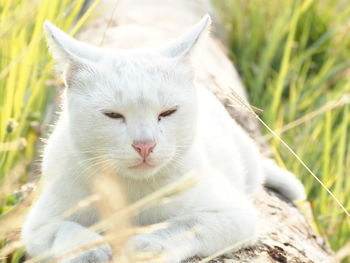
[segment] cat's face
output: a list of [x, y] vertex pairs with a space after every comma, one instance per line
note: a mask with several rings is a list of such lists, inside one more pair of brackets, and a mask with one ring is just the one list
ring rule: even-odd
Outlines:
[[[82, 70], [68, 81], [67, 93], [70, 131], [79, 150], [86, 152], [86, 156], [94, 158], [100, 156], [101, 158], [93, 159], [97, 162], [106, 160], [105, 165], [112, 165], [117, 168], [121, 175], [126, 176], [141, 177], [153, 175], [168, 164], [178, 162], [192, 142], [196, 124], [196, 90], [193, 84], [192, 71], [185, 65], [179, 65], [174, 61], [150, 56], [143, 58], [125, 58], [125, 61], [104, 61], [108, 66], [98, 65], [88, 70]], [[144, 149], [143, 156], [135, 146], [138, 142]], [[147, 149], [147, 143], [154, 143], [153, 149]], [[75, 86], [76, 81], [80, 86]]]
[[[193, 73], [188, 61], [187, 54], [196, 42], [202, 32], [207, 26], [210, 19], [206, 18], [192, 28], [182, 39], [178, 39], [167, 48], [161, 50], [137, 51], [120, 51], [114, 52], [100, 50], [87, 46], [89, 56], [85, 58], [81, 48], [74, 54], [73, 50], [77, 41], [70, 38], [61, 31], [48, 24], [46, 30], [49, 36], [49, 43], [57, 59], [68, 59], [63, 56], [69, 56], [65, 71], [65, 80], [67, 88], [67, 109], [69, 121], [69, 131], [74, 143], [79, 151], [91, 160], [89, 165], [99, 164], [116, 168], [120, 175], [135, 178], [147, 178], [180, 162], [182, 158], [194, 140], [197, 112], [196, 89], [193, 81]], [[72, 42], [65, 49], [63, 43]], [[61, 44], [58, 39], [63, 37]]]

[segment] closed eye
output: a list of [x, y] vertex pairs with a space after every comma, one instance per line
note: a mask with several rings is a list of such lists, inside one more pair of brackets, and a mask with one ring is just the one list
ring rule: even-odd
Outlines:
[[174, 109], [170, 109], [161, 113], [160, 115], [159, 113], [158, 120], [159, 122], [162, 118], [167, 117], [173, 114], [177, 111], [177, 108], [172, 108]]
[[107, 112], [103, 112], [104, 115], [110, 118], [114, 119], [118, 119], [125, 120], [124, 116], [123, 115], [116, 112], [111, 112], [105, 111]]

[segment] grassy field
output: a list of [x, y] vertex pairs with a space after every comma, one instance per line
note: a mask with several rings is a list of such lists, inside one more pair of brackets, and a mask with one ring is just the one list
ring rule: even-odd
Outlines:
[[[229, 32], [228, 37], [232, 59], [235, 63], [248, 90], [252, 105], [263, 110], [262, 119], [282, 137], [316, 175], [334, 194], [345, 207], [350, 211], [350, 178], [350, 147], [349, 139], [350, 129], [350, 79], [350, 7], [345, 0], [328, 1], [324, 0], [216, 0], [216, 5]], [[62, 28], [74, 34], [89, 16], [83, 16], [73, 28], [84, 0], [56, 0], [48, 1], [0, 0], [0, 97], [0, 216], [0, 248], [4, 247], [12, 241], [11, 246], [1, 250], [0, 257], [7, 253], [13, 255], [7, 262], [17, 262], [23, 253], [20, 243], [16, 243], [19, 235], [13, 235], [20, 225], [20, 221], [13, 222], [25, 202], [23, 198], [26, 189], [18, 191], [33, 173], [29, 165], [37, 154], [37, 140], [42, 133], [42, 127], [47, 107], [56, 91], [55, 82], [51, 73], [52, 62], [49, 58], [46, 46], [43, 40], [42, 27], [44, 19], [49, 19]], [[335, 251], [345, 251], [344, 255], [350, 255], [350, 233], [350, 220], [333, 199], [301, 164], [285, 148], [279, 141], [273, 138], [265, 131], [266, 136], [279, 163], [299, 176], [306, 187], [319, 232], [325, 236]], [[349, 258], [343, 262], [350, 262]]]
[[[228, 31], [228, 40], [232, 58], [243, 79], [251, 100], [251, 104], [263, 110], [262, 119], [281, 136], [284, 141], [288, 144], [315, 174], [333, 193], [346, 208], [350, 211], [350, 116], [349, 112], [350, 94], [350, 7], [347, 1], [297, 0], [284, 1], [276, 0], [223, 0], [216, 0], [216, 5]], [[344, 247], [343, 252], [350, 254], [350, 219], [334, 200], [302, 165], [290, 153], [281, 143], [265, 131], [266, 137], [279, 164], [294, 172], [305, 184], [312, 207], [319, 232], [327, 238], [335, 252]]]

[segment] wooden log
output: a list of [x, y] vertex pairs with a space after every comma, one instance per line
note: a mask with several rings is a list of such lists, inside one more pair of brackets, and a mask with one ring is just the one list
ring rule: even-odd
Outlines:
[[[131, 48], [153, 46], [166, 42], [185, 31], [188, 27], [196, 22], [206, 13], [210, 13], [214, 19], [214, 24], [211, 36], [203, 40], [193, 56], [193, 64], [195, 68], [197, 81], [213, 92], [227, 108], [232, 117], [236, 119], [260, 145], [263, 152], [268, 152], [268, 148], [261, 138], [258, 122], [252, 114], [237, 104], [232, 107], [226, 95], [234, 93], [247, 100], [246, 92], [232, 63], [228, 58], [225, 48], [218, 36], [222, 35], [221, 25], [207, 0], [103, 0], [97, 15], [84, 29], [79, 36], [81, 40], [97, 45], [114, 48]], [[230, 253], [216, 258], [211, 262], [283, 262], [299, 263], [304, 262], [336, 262], [335, 257], [324, 241], [311, 226], [312, 221], [311, 210], [305, 205], [303, 213], [294, 205], [275, 192], [265, 189], [256, 195], [255, 204], [259, 211], [259, 241], [255, 246], [241, 250], [235, 253]], [[188, 262], [196, 262], [200, 259], [192, 259]], [[308, 220], [303, 216], [308, 213]]]

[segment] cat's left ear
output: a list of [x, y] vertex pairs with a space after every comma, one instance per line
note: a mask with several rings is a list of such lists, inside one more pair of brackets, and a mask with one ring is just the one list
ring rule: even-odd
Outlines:
[[63, 79], [67, 85], [67, 87], [71, 79], [76, 75], [75, 73], [85, 70], [90, 69], [93, 64], [101, 59], [102, 55], [101, 51], [98, 48], [77, 40], [70, 36], [48, 21], [45, 21], [44, 26], [44, 30], [47, 38], [47, 42], [50, 50], [55, 60], [56, 64], [56, 69], [59, 73], [63, 75]]
[[93, 46], [86, 43], [80, 41], [70, 36], [54, 25], [50, 21], [45, 21], [44, 26], [44, 30], [47, 37], [47, 42], [51, 52], [55, 59], [57, 63], [65, 63], [69, 61], [76, 60], [95, 62], [100, 59], [101, 55], [99, 49]]
[[211, 17], [207, 14], [197, 23], [188, 30], [183, 35], [169, 43], [166, 47], [162, 49], [162, 54], [168, 57], [177, 58], [186, 57], [190, 54], [192, 50], [196, 45], [202, 36], [208, 29], [211, 23]]

